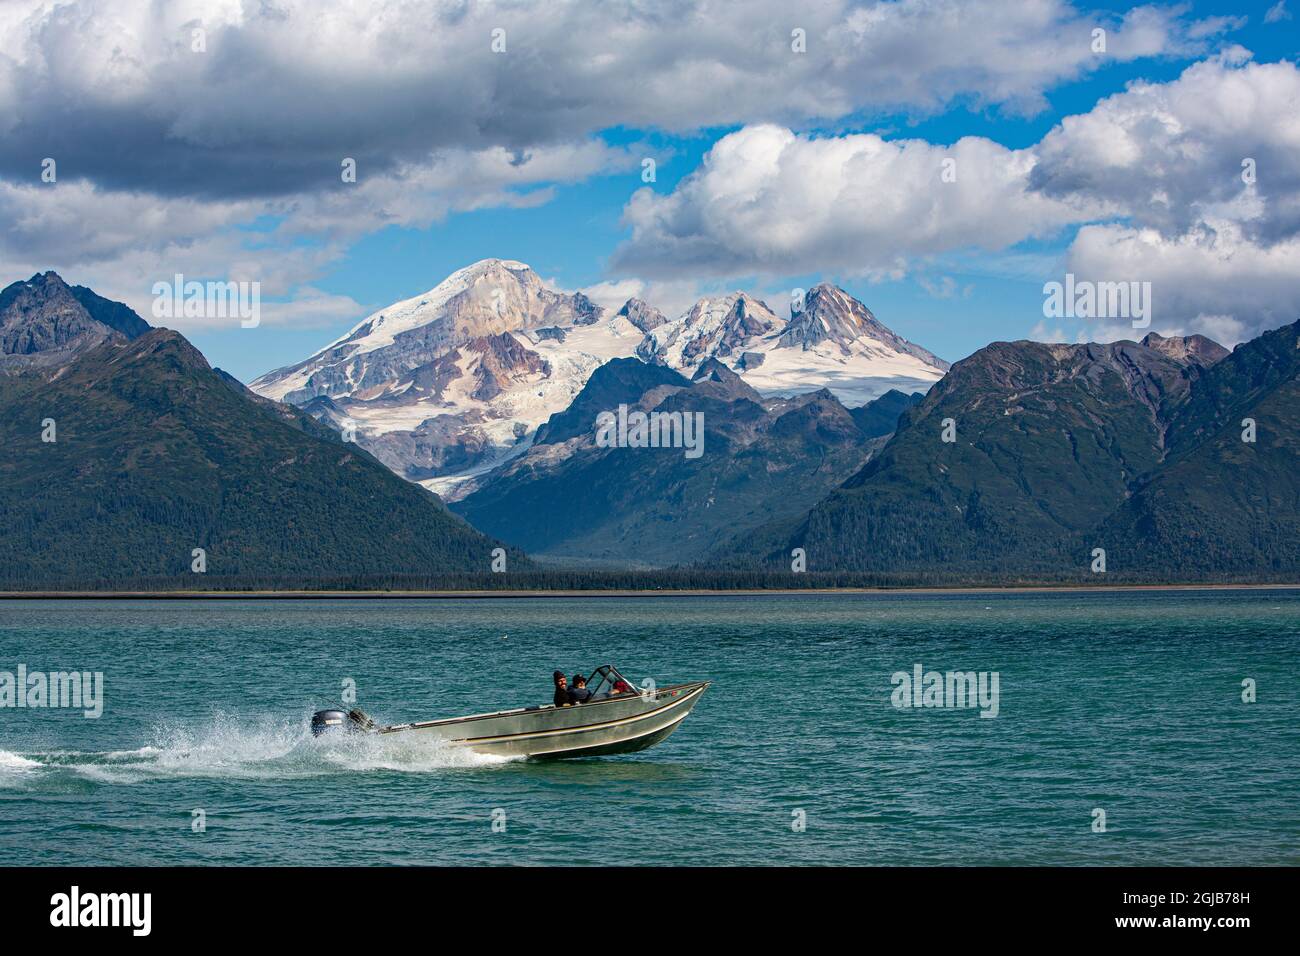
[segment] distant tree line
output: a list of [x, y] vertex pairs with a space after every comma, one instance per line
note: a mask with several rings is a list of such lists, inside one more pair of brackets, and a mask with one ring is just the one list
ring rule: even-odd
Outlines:
[[713, 571], [696, 569], [632, 570], [554, 570], [501, 573], [378, 574], [314, 577], [305, 576], [188, 574], [172, 576], [132, 576], [61, 580], [54, 586], [46, 577], [14, 578], [0, 582], [0, 587], [12, 591], [139, 591], [143, 592], [228, 591], [571, 591], [816, 590], [843, 588], [924, 588], [1069, 586], [1098, 587], [1109, 585], [1214, 583], [1223, 584], [1291, 583], [1295, 577], [1284, 573], [1163, 577], [1121, 573], [1100, 575], [1087, 573], [1029, 576], [1006, 573], [958, 574], [941, 570], [900, 574], [818, 572], [797, 573], [748, 570]]

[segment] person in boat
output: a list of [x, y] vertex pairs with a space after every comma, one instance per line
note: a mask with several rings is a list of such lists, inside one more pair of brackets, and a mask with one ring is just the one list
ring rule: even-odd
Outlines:
[[567, 706], [570, 704], [569, 692], [567, 685], [567, 679], [563, 672], [556, 670], [553, 674], [553, 680], [555, 688], [554, 697], [554, 704], [556, 707]]
[[628, 682], [620, 678], [620, 679], [616, 681], [610, 693], [610, 697], [632, 692], [632, 687]]
[[580, 674], [575, 674], [573, 680], [573, 686], [568, 693], [569, 702], [572, 704], [579, 704], [584, 703], [591, 699], [591, 693], [586, 686], [586, 680], [584, 676]]

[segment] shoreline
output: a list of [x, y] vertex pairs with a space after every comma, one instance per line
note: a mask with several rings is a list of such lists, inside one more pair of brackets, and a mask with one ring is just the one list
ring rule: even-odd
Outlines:
[[459, 600], [597, 597], [602, 598], [825, 595], [978, 595], [1053, 593], [1112, 593], [1158, 591], [1279, 591], [1300, 589], [1300, 583], [1268, 583], [1264, 584], [1184, 584], [979, 586], [963, 587], [704, 589], [514, 590], [398, 590], [316, 591], [306, 590], [210, 591], [0, 591], [0, 600], [348, 600], [405, 600], [414, 599]]

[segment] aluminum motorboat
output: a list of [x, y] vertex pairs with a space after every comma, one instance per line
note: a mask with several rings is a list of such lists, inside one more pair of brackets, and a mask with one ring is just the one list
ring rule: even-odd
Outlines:
[[311, 727], [314, 736], [336, 731], [379, 735], [410, 732], [433, 736], [449, 745], [468, 748], [478, 753], [512, 757], [567, 758], [621, 754], [643, 750], [666, 739], [683, 721], [712, 682], [699, 681], [661, 687], [634, 688], [612, 664], [596, 668], [587, 682], [591, 697], [584, 703], [562, 706], [547, 704], [489, 713], [414, 723], [380, 726], [361, 710], [323, 709], [312, 716]]

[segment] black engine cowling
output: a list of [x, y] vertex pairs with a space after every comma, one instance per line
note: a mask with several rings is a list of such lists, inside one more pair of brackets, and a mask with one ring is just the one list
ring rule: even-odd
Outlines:
[[344, 732], [370, 733], [376, 730], [375, 722], [359, 708], [347, 712], [337, 709], [328, 709], [314, 713], [311, 720], [311, 731], [314, 736], [320, 736], [327, 733]]
[[347, 714], [340, 710], [332, 709], [315, 712], [311, 719], [311, 731], [314, 736], [320, 736], [325, 733], [346, 732], [352, 729], [352, 723]]

